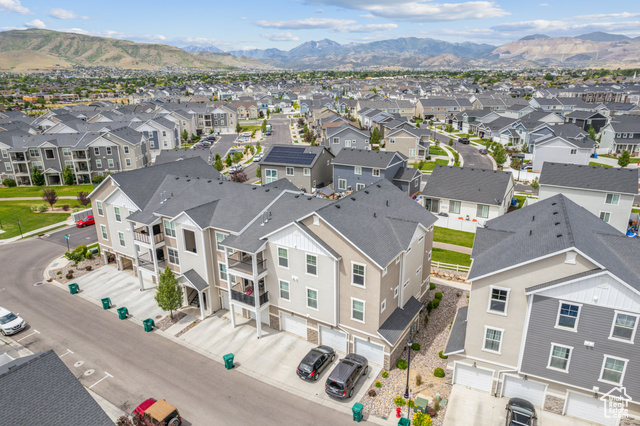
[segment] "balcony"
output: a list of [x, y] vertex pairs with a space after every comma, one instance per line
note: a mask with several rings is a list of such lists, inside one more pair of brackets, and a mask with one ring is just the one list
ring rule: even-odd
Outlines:
[[12, 154], [11, 156], [11, 160], [15, 162], [26, 162], [26, 156], [22, 153], [18, 153], [16, 154]]
[[[138, 262], [139, 260], [139, 266], [145, 269], [155, 273], [154, 265], [153, 261], [149, 259], [150, 255], [147, 254], [139, 256]], [[166, 262], [164, 259], [160, 259], [157, 261], [158, 267], [158, 271], [161, 272], [166, 266]]]
[[[247, 295], [247, 294], [231, 289], [231, 299], [245, 304], [255, 308], [255, 296], [252, 294]], [[269, 302], [269, 292], [267, 291], [259, 296], [260, 307]]]
[[73, 152], [73, 159], [76, 160], [87, 160], [88, 157], [87, 156], [85, 152]]
[[[253, 275], [253, 265], [252, 260], [250, 255], [244, 255], [240, 252], [237, 252], [230, 256], [229, 257], [229, 269], [249, 275]], [[256, 275], [259, 275], [266, 271], [266, 260], [259, 255], [256, 262], [257, 268]]]
[[79, 163], [75, 168], [76, 173], [89, 173], [89, 170], [86, 164], [87, 163]]
[[150, 245], [153, 237], [153, 243], [158, 244], [164, 241], [164, 233], [157, 233], [152, 236], [149, 233], [145, 232], [134, 231], [134, 240]]

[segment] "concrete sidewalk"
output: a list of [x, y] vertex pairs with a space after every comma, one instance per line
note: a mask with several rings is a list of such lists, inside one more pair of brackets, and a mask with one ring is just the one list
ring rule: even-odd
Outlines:
[[9, 243], [31, 236], [40, 234], [45, 232], [45, 231], [54, 229], [59, 227], [66, 226], [74, 226], [75, 222], [68, 220], [67, 221], [54, 224], [41, 228], [31, 231], [23, 233], [22, 236], [18, 236], [10, 238], [4, 240], [0, 240], [0, 245]]
[[446, 250], [453, 251], [470, 255], [472, 251], [472, 248], [467, 247], [463, 246], [446, 243], [438, 242], [433, 242], [433, 247]]

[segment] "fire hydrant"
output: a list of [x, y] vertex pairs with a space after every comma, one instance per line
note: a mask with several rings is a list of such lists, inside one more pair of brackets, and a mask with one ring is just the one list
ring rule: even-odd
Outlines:
[[396, 410], [396, 417], [399, 418], [401, 417], [401, 407], [397, 407]]

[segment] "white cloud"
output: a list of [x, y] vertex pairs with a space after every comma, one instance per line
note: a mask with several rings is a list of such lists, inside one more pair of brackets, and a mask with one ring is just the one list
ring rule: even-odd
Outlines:
[[336, 32], [349, 33], [363, 33], [382, 32], [392, 30], [399, 26], [396, 24], [389, 23], [387, 24], [377, 24], [357, 25], [351, 26], [344, 28], [335, 29]]
[[350, 25], [356, 24], [356, 21], [352, 20], [342, 19], [318, 18], [308, 18], [303, 19], [284, 21], [268, 21], [264, 20], [256, 21], [255, 24], [261, 27], [266, 28], [291, 29], [333, 29]]
[[27, 22], [26, 21], [24, 25], [27, 27], [30, 28], [44, 29], [46, 28], [46, 24], [42, 21], [39, 19], [34, 19], [34, 20]]
[[0, 11], [5, 11], [14, 12], [20, 14], [31, 14], [32, 12], [27, 8], [21, 5], [20, 0], [0, 0]]
[[627, 18], [640, 17], [640, 13], [636, 13], [622, 12], [623, 13], [601, 14], [596, 14], [576, 16], [575, 19], [584, 19], [588, 20], [597, 19], [618, 19]]
[[238, 19], [243, 20], [247, 20], [248, 18], [244, 16], [242, 16]]
[[324, 10], [322, 9], [318, 9], [313, 13], [319, 14], [324, 13]]
[[640, 31], [640, 21], [609, 21], [585, 22], [581, 19], [577, 21], [573, 21], [574, 18], [564, 20], [537, 20], [506, 23], [494, 26], [492, 29], [500, 32], [521, 33], [543, 32], [548, 35], [561, 36], [574, 36], [578, 34], [582, 34], [599, 31], [620, 34], [629, 33], [634, 34]]
[[547, 3], [540, 3], [539, 6], [542, 7], [552, 7]]
[[59, 8], [54, 8], [49, 12], [49, 16], [58, 19], [62, 20], [77, 19], [89, 19], [89, 16], [80, 16], [72, 11]]
[[266, 38], [272, 41], [300, 41], [299, 37], [295, 35], [290, 32], [282, 32], [284, 33], [279, 33], [261, 34], [261, 38], [262, 37]]

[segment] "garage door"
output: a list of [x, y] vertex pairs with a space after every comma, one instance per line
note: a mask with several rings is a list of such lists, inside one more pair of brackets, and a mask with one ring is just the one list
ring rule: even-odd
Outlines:
[[617, 424], [617, 419], [604, 417], [604, 402], [597, 398], [595, 398], [591, 395], [573, 392], [568, 392], [565, 413], [566, 415], [575, 417], [609, 426], [609, 425], [613, 426]]
[[287, 314], [282, 313], [281, 318], [281, 330], [289, 332], [295, 334], [306, 339], [307, 337], [307, 328], [306, 319], [301, 318]]
[[454, 383], [459, 384], [480, 390], [491, 393], [493, 381], [493, 371], [473, 367], [457, 363], [454, 372]]
[[332, 347], [335, 351], [346, 352], [346, 334], [338, 330], [332, 329], [328, 327], [321, 326], [319, 327], [320, 343], [322, 345], [326, 345]]
[[354, 352], [365, 357], [370, 363], [375, 364], [382, 366], [384, 363], [384, 347], [380, 345], [358, 338], [354, 338]]
[[530, 380], [525, 380], [521, 378], [505, 375], [502, 390], [502, 395], [505, 397], [516, 397], [524, 399], [539, 407], [543, 407], [546, 387], [544, 384]]
[[[267, 325], [269, 325], [269, 309], [267, 308], [261, 312], [261, 322]], [[253, 319], [255, 319], [255, 313], [251, 311], [250, 312], [250, 317]]]

